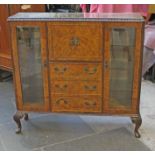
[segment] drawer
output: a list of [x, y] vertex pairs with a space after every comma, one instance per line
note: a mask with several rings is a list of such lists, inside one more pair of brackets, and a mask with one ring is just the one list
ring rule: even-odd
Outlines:
[[89, 95], [101, 95], [102, 93], [102, 85], [101, 81], [97, 82], [99, 81], [51, 81], [51, 88], [52, 92], [51, 93], [57, 94], [72, 95], [86, 95], [84, 94]]
[[50, 77], [53, 81], [53, 79], [58, 80], [102, 80], [102, 64], [100, 63], [51, 63], [50, 66]]
[[49, 59], [54, 60], [80, 60], [89, 61], [102, 60], [102, 44], [103, 40], [102, 33], [102, 25], [99, 23], [82, 23], [78, 25], [78, 23], [69, 23], [69, 21], [67, 25], [67, 23], [63, 24], [64, 23], [56, 24], [48, 24], [48, 34], [49, 38], [48, 42], [49, 48]]
[[80, 112], [84, 113], [88, 112], [92, 113], [90, 112], [95, 112], [95, 113], [103, 111], [102, 110], [102, 100], [100, 96], [86, 96], [84, 97], [80, 96], [70, 97], [66, 97], [59, 95], [54, 94], [51, 96], [52, 106], [52, 112]]

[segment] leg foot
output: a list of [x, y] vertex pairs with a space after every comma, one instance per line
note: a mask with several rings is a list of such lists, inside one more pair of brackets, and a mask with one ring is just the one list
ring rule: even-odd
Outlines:
[[24, 118], [27, 122], [28, 118], [28, 114], [26, 113], [21, 112], [17, 111], [15, 115], [14, 114], [13, 118], [17, 125], [17, 129], [16, 132], [17, 134], [21, 133], [22, 126], [21, 123], [20, 119]]
[[138, 130], [142, 123], [142, 120], [140, 115], [137, 117], [131, 117], [132, 122], [135, 124], [135, 128], [134, 133], [136, 138], [140, 138], [141, 136]]

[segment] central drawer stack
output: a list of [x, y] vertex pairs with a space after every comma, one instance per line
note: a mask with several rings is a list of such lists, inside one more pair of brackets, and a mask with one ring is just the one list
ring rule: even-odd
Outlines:
[[66, 22], [62, 23], [57, 22], [53, 23], [49, 23], [48, 28], [49, 36], [48, 44], [49, 48], [50, 80], [51, 110], [54, 112], [84, 112], [84, 113], [88, 112], [93, 113], [91, 112], [97, 113], [102, 112], [102, 37], [102, 25], [98, 23], [90, 23]]

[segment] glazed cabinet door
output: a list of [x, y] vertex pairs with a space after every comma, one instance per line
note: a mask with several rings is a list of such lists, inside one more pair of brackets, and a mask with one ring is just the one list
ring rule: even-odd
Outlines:
[[142, 35], [142, 24], [140, 23], [107, 23], [105, 27], [105, 41], [104, 64], [104, 111], [110, 113], [120, 113], [125, 114], [129, 113], [134, 114], [138, 113], [139, 97], [140, 86], [141, 70], [140, 65], [141, 67]]
[[24, 23], [20, 23], [16, 22], [15, 23], [11, 23], [11, 27], [13, 44], [13, 58], [15, 74], [14, 73], [16, 90], [17, 106], [18, 110], [37, 111], [48, 111], [49, 109], [48, 78], [48, 72], [46, 42], [46, 30], [45, 23], [41, 23], [37, 22], [33, 23], [34, 22], [28, 23], [29, 22]]

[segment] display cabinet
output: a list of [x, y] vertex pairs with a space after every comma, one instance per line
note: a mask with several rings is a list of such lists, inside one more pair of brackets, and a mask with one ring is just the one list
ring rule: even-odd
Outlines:
[[64, 14], [60, 13], [19, 13], [7, 19], [10, 23], [12, 40], [12, 50], [14, 69], [14, 79], [16, 95], [16, 103], [18, 111], [14, 116], [14, 119], [18, 126], [17, 134], [21, 132], [21, 124], [20, 119], [24, 117], [27, 121], [29, 111], [36, 112], [46, 112], [69, 113], [101, 115], [112, 115], [129, 116], [135, 124], [135, 128], [134, 132], [136, 137], [140, 137], [138, 130], [142, 122], [139, 107], [141, 76], [141, 67], [143, 43], [143, 37], [144, 19], [138, 14], [119, 14], [73, 13], [68, 13]]

